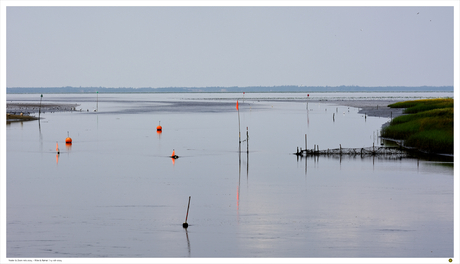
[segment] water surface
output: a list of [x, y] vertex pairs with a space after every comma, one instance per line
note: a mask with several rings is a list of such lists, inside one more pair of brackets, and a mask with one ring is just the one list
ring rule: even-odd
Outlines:
[[[378, 136], [380, 128], [389, 118], [365, 117], [355, 108], [330, 103], [328, 98], [341, 98], [348, 100], [391, 98], [412, 98], [432, 95], [389, 93], [349, 93], [341, 94], [327, 93], [317, 98], [326, 101], [305, 103], [305, 94], [244, 94], [198, 94], [124, 94], [74, 95], [70, 94], [44, 95], [44, 102], [78, 103], [76, 112], [42, 113], [42, 121], [7, 124], [7, 258], [56, 258], [261, 257], [321, 257], [437, 257], [448, 258], [453, 256], [453, 164], [426, 160], [346, 157], [341, 159], [323, 157], [298, 159], [293, 153], [297, 147], [304, 147], [306, 133], [308, 149], [318, 144], [321, 149], [343, 147], [367, 147], [380, 144]], [[7, 101], [36, 102], [38, 95], [8, 95]], [[239, 99], [241, 140], [246, 140], [246, 126], [249, 136], [249, 154], [244, 141], [239, 148], [237, 100]], [[189, 195], [191, 199], [188, 230], [183, 228]], [[68, 131], [74, 142], [70, 147], [64, 143]], [[173, 150], [181, 157], [175, 161], [169, 158]], [[160, 121], [164, 131], [158, 135], [156, 128]], [[56, 155], [56, 142], [61, 153]]]

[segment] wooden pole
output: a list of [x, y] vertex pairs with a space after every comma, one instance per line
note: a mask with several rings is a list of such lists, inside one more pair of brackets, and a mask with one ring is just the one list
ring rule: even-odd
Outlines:
[[307, 134], [305, 134], [305, 150], [307, 150]]
[[237, 109], [238, 111], [238, 117], [239, 133], [239, 152], [241, 152], [241, 138], [240, 123], [240, 119], [239, 108]]
[[247, 137], [246, 141], [247, 145], [247, 153], [249, 153], [249, 149], [248, 142], [249, 138], [248, 133], [248, 127], [245, 129], [247, 130], [246, 133]]
[[189, 210], [191, 197], [190, 195], [189, 198], [187, 212], [185, 222], [183, 223], [183, 227], [186, 228], [188, 227], [188, 223], [187, 222]]
[[41, 109], [41, 105], [43, 94], [41, 94], [40, 101], [39, 114], [39, 118], [40, 120]]

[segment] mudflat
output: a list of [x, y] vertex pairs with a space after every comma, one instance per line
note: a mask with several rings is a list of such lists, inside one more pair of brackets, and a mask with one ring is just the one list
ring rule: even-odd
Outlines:
[[[360, 109], [358, 113], [365, 114], [368, 116], [385, 117], [395, 117], [403, 114], [404, 109], [400, 108], [391, 108], [387, 106], [400, 101], [395, 100], [309, 100], [305, 101], [295, 100], [288, 100], [295, 102], [315, 102], [327, 103], [358, 108]], [[7, 113], [16, 114], [22, 113], [27, 114], [38, 113], [40, 107], [40, 103], [7, 103]], [[57, 104], [41, 103], [41, 112], [52, 112], [71, 111], [75, 111], [78, 104]], [[200, 106], [203, 107], [204, 111], [211, 111], [216, 107], [222, 110], [219, 103], [213, 102], [187, 102], [186, 107], [187, 109], [193, 106], [195, 103]], [[180, 107], [185, 102], [176, 102], [174, 109], [179, 112], [181, 111]], [[167, 102], [170, 104], [174, 104], [174, 102]], [[204, 106], [209, 103], [208, 107]], [[286, 100], [278, 100], [282, 102]], [[164, 105], [159, 108], [165, 107]], [[222, 104], [228, 104], [227, 102]]]
[[391, 108], [387, 106], [400, 101], [395, 100], [345, 100], [341, 101], [337, 100], [338, 101], [327, 101], [327, 102], [345, 106], [354, 107], [360, 109], [358, 113], [365, 114], [369, 116], [384, 117], [393, 117], [399, 116], [403, 114], [404, 108]]
[[19, 113], [28, 114], [39, 112], [39, 110], [42, 112], [50, 112], [71, 111], [75, 111], [75, 107], [79, 105], [77, 104], [58, 104], [42, 103], [41, 105], [38, 103], [7, 103], [7, 107], [6, 109], [7, 113], [16, 114], [21, 114]]

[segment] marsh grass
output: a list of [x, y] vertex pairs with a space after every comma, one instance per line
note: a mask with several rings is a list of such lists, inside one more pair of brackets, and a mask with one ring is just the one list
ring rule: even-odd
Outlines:
[[8, 121], [11, 122], [13, 120], [19, 121], [23, 121], [36, 120], [40, 118], [28, 115], [19, 115], [7, 114], [6, 118], [8, 123]]
[[404, 112], [408, 114], [393, 119], [389, 126], [383, 129], [381, 135], [385, 137], [404, 140], [406, 146], [414, 147], [429, 152], [453, 154], [453, 99], [427, 99], [420, 100], [401, 102], [389, 105], [389, 107], [396, 108], [407, 108]]

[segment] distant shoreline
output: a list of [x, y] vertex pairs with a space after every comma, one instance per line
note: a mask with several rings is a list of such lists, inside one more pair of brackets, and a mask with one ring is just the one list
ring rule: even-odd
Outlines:
[[210, 87], [162, 87], [158, 88], [146, 87], [139, 88], [125, 87], [73, 87], [69, 86], [63, 87], [11, 87], [6, 89], [7, 94], [16, 94], [69, 93], [241, 93], [245, 92], [250, 93], [302, 93], [325, 92], [454, 92], [453, 86], [377, 86], [373, 87], [369, 86], [308, 86], [286, 85], [284, 86], [252, 86], [240, 87], [236, 86], [230, 87], [222, 87], [218, 86]]

